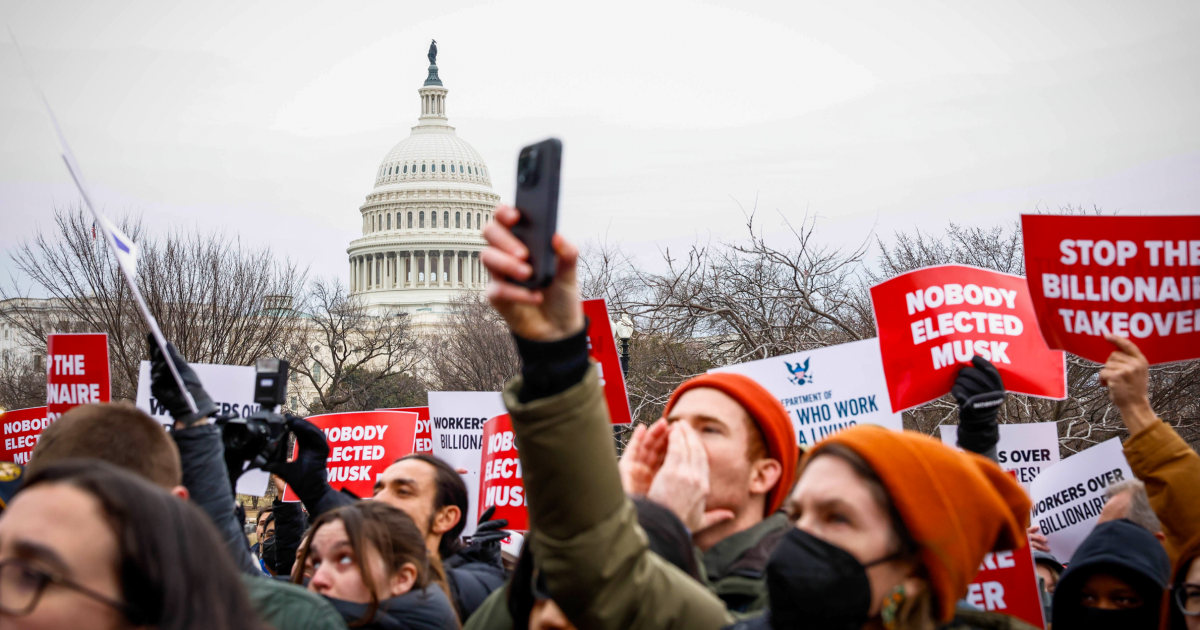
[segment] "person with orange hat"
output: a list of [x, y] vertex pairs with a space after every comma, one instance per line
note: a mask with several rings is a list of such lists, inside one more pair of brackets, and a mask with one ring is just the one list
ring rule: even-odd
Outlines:
[[[799, 464], [799, 479], [786, 504], [796, 527], [787, 528], [766, 562], [765, 582], [770, 604], [764, 615], [741, 623], [749, 627], [794, 628], [1023, 628], [1020, 622], [975, 621], [955, 609], [987, 552], [1023, 546], [1030, 501], [1016, 481], [985, 457], [949, 447], [924, 435], [860, 425], [840, 432], [813, 447]], [[622, 483], [610, 435], [608, 415], [596, 368], [587, 361], [585, 327], [576, 278], [577, 249], [559, 235], [553, 237], [558, 269], [549, 287], [531, 289], [517, 284], [531, 276], [527, 249], [510, 231], [521, 216], [515, 208], [498, 206], [483, 235], [489, 244], [480, 257], [492, 277], [487, 297], [509, 326], [522, 359], [521, 373], [507, 384], [502, 394], [516, 433], [533, 535], [529, 537], [546, 590], [573, 624], [582, 628], [723, 628], [735, 622], [723, 601], [699, 582], [650, 552]], [[690, 419], [668, 428], [666, 458], [698, 460], [697, 433]], [[694, 385], [680, 393], [667, 415], [680, 413], [688, 393], [728, 390]], [[770, 509], [773, 483], [758, 485], [763, 513]], [[732, 521], [737, 513], [701, 517], [701, 524]], [[713, 414], [714, 398], [694, 408], [695, 415]], [[784, 477], [784, 462], [756, 469]], [[637, 480], [652, 487], [655, 475], [641, 474]], [[636, 473], [655, 469], [652, 461]]]
[[[702, 554], [704, 573], [710, 586], [732, 612], [751, 613], [766, 607], [767, 595], [764, 580], [767, 557], [791, 526], [781, 509], [792, 485], [799, 457], [798, 443], [788, 414], [776, 397], [748, 376], [732, 373], [711, 373], [693, 377], [679, 386], [667, 402], [662, 419], [649, 427], [637, 426], [620, 463], [623, 485], [629, 495], [644, 495], [672, 509], [691, 530], [694, 542]], [[696, 456], [673, 456], [690, 450]]]

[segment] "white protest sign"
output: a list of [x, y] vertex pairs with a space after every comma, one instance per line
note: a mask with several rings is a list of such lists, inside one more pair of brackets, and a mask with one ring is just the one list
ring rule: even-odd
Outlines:
[[[255, 368], [250, 366], [238, 366], [214, 364], [192, 363], [190, 365], [216, 406], [218, 414], [228, 414], [245, 417], [259, 410], [260, 405], [254, 402]], [[150, 392], [151, 381], [149, 360], [140, 362], [136, 398], [136, 406], [167, 427], [174, 422], [169, 413]], [[237, 493], [262, 497], [266, 493], [270, 474], [257, 468], [244, 473], [237, 481]]]
[[901, 415], [892, 413], [883, 371], [878, 340], [874, 338], [713, 369], [711, 372], [734, 372], [749, 376], [777, 397], [789, 413], [801, 447], [806, 448], [841, 429], [858, 424], [874, 424], [897, 430], [902, 428]]
[[[999, 425], [999, 440], [997, 444], [997, 462], [1003, 470], [1014, 472], [1016, 479], [1028, 491], [1031, 483], [1043, 470], [1058, 463], [1060, 459], [1056, 422], [1044, 422], [1042, 423], [1004, 424]], [[942, 425], [939, 427], [942, 441], [949, 446], [956, 446], [958, 425]]]
[[478, 518], [480, 471], [483, 446], [483, 426], [490, 418], [507, 413], [500, 392], [428, 392], [428, 403], [432, 429], [433, 455], [447, 462], [451, 467], [466, 472], [462, 475], [468, 491], [468, 510], [463, 535], [474, 534]]
[[1108, 487], [1134, 477], [1125, 458], [1119, 438], [1113, 438], [1065, 459], [1056, 465], [1043, 470], [1029, 488], [1033, 505], [1031, 523], [1040, 527], [1055, 557], [1065, 562], [1069, 560], [1082, 540], [1091, 532], [1106, 501], [1105, 492]]

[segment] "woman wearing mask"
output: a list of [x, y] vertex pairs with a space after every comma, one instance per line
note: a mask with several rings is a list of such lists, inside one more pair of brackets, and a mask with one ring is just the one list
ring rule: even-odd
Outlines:
[[104, 462], [80, 459], [52, 464], [31, 475], [0, 519], [0, 627], [27, 630], [70, 628], [82, 630], [149, 628], [161, 630], [200, 628], [263, 629], [247, 600], [237, 573], [209, 519], [200, 510], [144, 480]]
[[292, 581], [328, 599], [352, 628], [446, 630], [458, 628], [458, 622], [447, 596], [440, 565], [427, 554], [422, 535], [410, 517], [402, 511], [379, 502], [362, 501], [324, 513], [311, 525], [302, 542], [293, 568]]
[[[953, 449], [925, 436], [859, 425], [824, 440], [806, 454], [790, 504], [798, 523], [773, 552], [766, 571], [771, 611], [751, 624], [779, 628], [934, 628], [941, 624], [982, 625], [984, 621], [955, 620], [955, 607], [987, 552], [1022, 545], [1030, 502], [1019, 485], [989, 460]], [[592, 628], [720, 628], [734, 621], [719, 599], [676, 568], [650, 553], [621, 487], [606, 407], [596, 368], [589, 366], [586, 334], [575, 272], [578, 250], [556, 234], [557, 273], [549, 287], [533, 290], [514, 284], [529, 277], [528, 250], [509, 230], [520, 217], [514, 208], [498, 207], [484, 234], [490, 245], [481, 256], [493, 278], [487, 296], [512, 329], [522, 361], [521, 375], [508, 384], [503, 395], [516, 432], [534, 535], [530, 539], [548, 592], [576, 626]]]
[[799, 628], [934, 628], [1019, 627], [1009, 618], [956, 608], [987, 552], [1014, 548], [1024, 543], [1024, 528], [1030, 504], [1021, 488], [992, 462], [980, 456], [952, 449], [929, 437], [908, 431], [897, 432], [873, 426], [854, 426], [820, 442], [802, 459], [800, 477], [787, 506], [796, 526], [774, 550], [767, 569], [770, 611], [750, 627]]

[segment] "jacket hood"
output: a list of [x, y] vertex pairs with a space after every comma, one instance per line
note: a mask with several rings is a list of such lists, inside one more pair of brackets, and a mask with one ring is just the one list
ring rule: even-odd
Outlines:
[[1097, 573], [1110, 573], [1127, 582], [1144, 596], [1146, 606], [1153, 610], [1154, 624], [1156, 628], [1161, 600], [1170, 572], [1170, 563], [1162, 544], [1146, 529], [1128, 520], [1122, 519], [1099, 524], [1082, 542], [1072, 557], [1055, 590], [1052, 613], [1055, 630], [1069, 630], [1087, 627], [1081, 599], [1081, 591], [1088, 578]]
[[[373, 618], [366, 624], [358, 627], [374, 630], [453, 630], [458, 627], [457, 619], [448, 599], [439, 586], [432, 584], [424, 589], [415, 589], [403, 595], [382, 601]], [[359, 604], [332, 598], [326, 598], [349, 625], [363, 618], [369, 608], [369, 604]]]
[[[1171, 584], [1175, 587], [1183, 583], [1185, 579], [1193, 561], [1200, 557], [1200, 533], [1191, 539], [1180, 551], [1172, 576]], [[1172, 598], [1166, 602], [1167, 612], [1166, 617], [1168, 621], [1164, 626], [1170, 630], [1186, 630], [1185, 618]]]

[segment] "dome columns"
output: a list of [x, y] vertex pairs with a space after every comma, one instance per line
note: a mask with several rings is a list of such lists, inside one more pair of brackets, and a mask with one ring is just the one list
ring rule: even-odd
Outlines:
[[350, 257], [350, 292], [357, 293], [381, 290], [424, 288], [451, 288], [480, 289], [486, 284], [486, 273], [479, 260], [479, 252], [468, 249], [435, 249], [400, 250], [354, 255]]

